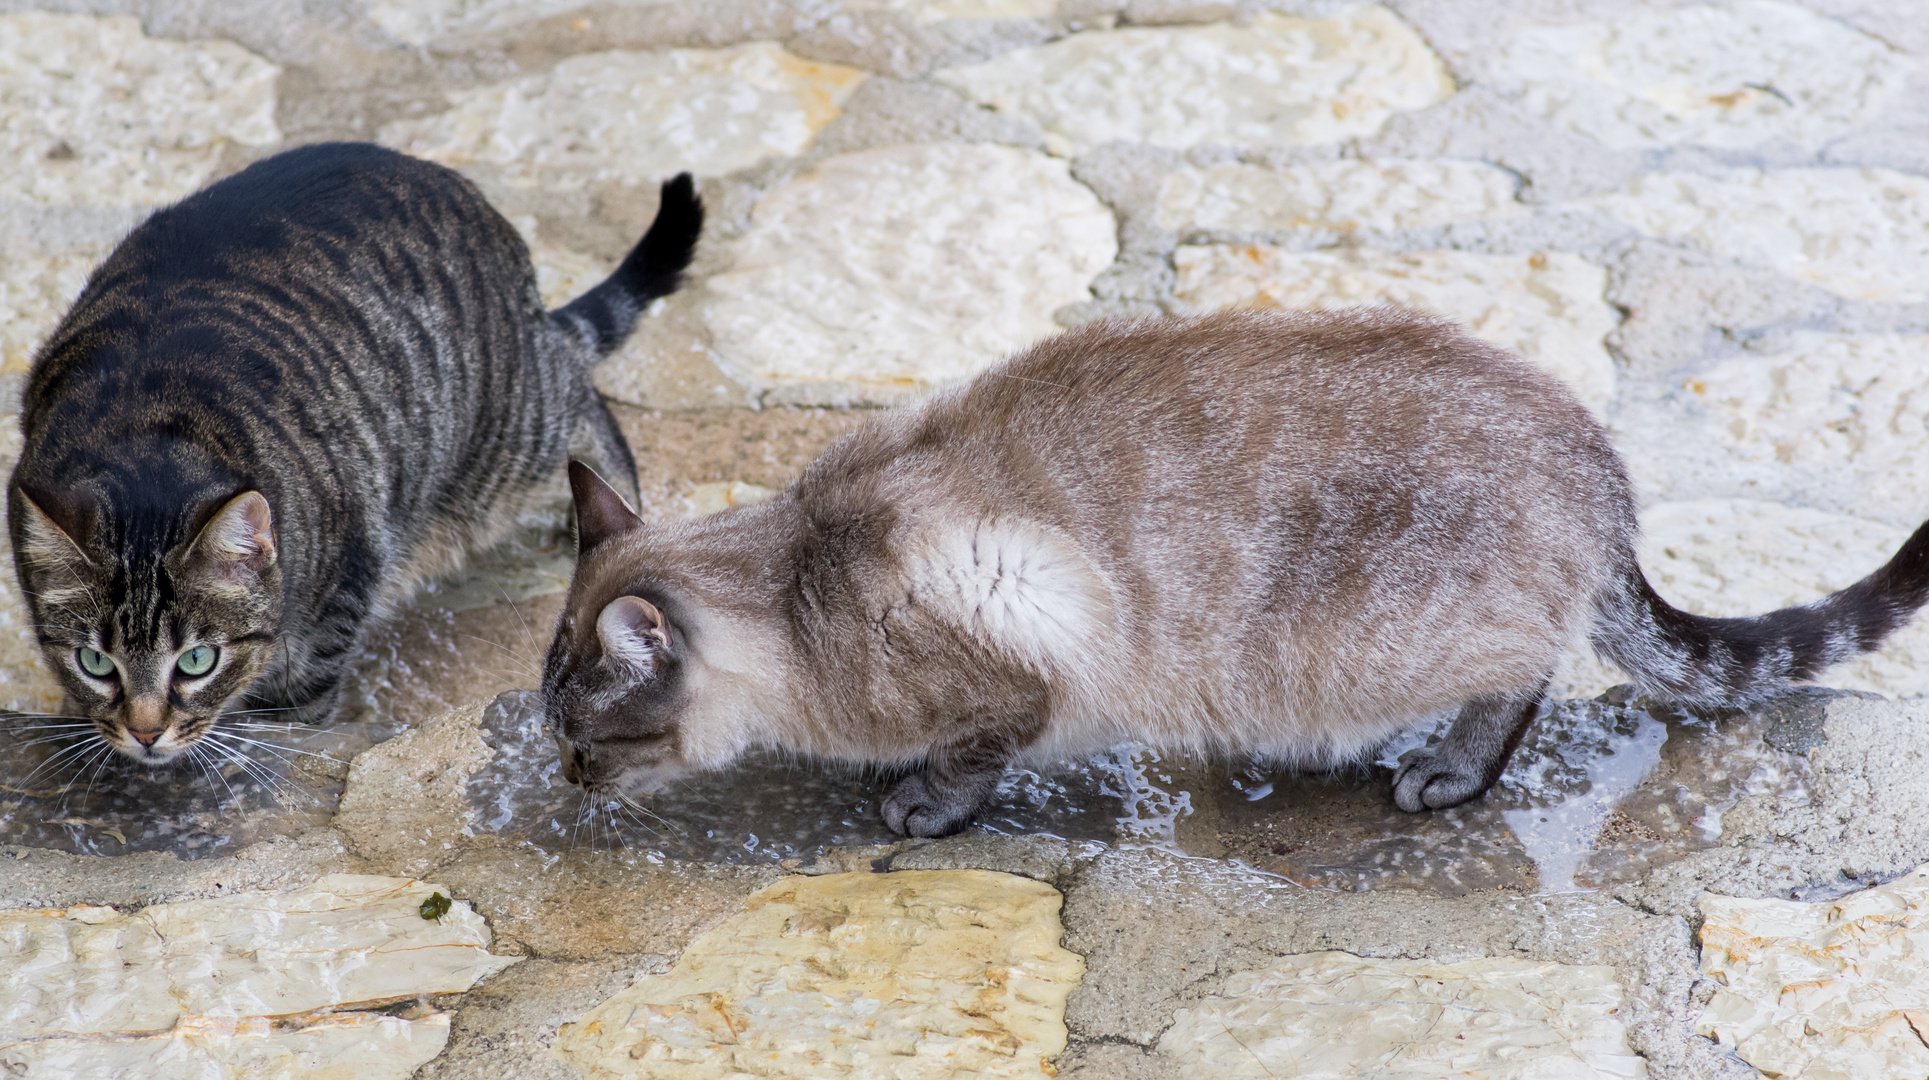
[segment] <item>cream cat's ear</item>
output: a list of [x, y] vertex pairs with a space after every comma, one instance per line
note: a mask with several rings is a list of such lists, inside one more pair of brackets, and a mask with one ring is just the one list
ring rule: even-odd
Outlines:
[[[24, 555], [28, 564], [45, 571], [63, 571], [77, 575], [93, 568], [92, 560], [85, 554], [80, 541], [69, 532], [69, 527], [78, 531], [79, 523], [91, 509], [91, 501], [83, 496], [65, 501], [65, 506], [43, 491], [38, 500], [22, 487], [21, 494]], [[40, 504], [44, 501], [67, 512], [70, 526], [64, 527]]]
[[642, 527], [643, 522], [617, 491], [608, 484], [590, 467], [579, 460], [570, 459], [568, 471], [576, 512], [579, 553], [586, 552], [600, 543]]
[[669, 658], [669, 635], [666, 621], [660, 609], [640, 597], [622, 596], [606, 605], [596, 620], [598, 635], [607, 657], [640, 673], [660, 670]]
[[248, 491], [233, 497], [214, 514], [189, 546], [187, 555], [189, 568], [228, 579], [259, 574], [276, 563], [277, 549], [273, 531], [273, 515], [267, 500], [258, 491]]

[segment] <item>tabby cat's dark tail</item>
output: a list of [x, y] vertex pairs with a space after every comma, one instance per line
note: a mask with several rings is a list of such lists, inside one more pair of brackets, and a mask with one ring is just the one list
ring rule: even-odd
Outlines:
[[1741, 705], [1774, 695], [1795, 681], [1811, 679], [1835, 663], [1876, 648], [1929, 600], [1929, 523], [1919, 528], [1887, 564], [1854, 584], [1816, 602], [1749, 618], [1709, 618], [1676, 610], [1656, 594], [1630, 556], [1621, 579], [1599, 601], [1590, 638], [1601, 655], [1629, 672], [1644, 691], [1688, 704]]
[[600, 356], [610, 354], [627, 339], [644, 309], [656, 299], [674, 292], [691, 260], [704, 218], [704, 210], [689, 173], [684, 173], [662, 184], [659, 210], [651, 226], [613, 274], [591, 290], [552, 313], [553, 319], [592, 346]]

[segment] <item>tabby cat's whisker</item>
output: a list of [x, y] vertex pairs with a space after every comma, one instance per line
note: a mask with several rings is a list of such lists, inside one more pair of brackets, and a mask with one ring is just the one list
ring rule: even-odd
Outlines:
[[[203, 760], [203, 770], [214, 780], [218, 780], [228, 793], [230, 806], [238, 806], [240, 802], [239, 798], [217, 760], [211, 755], [207, 755]], [[205, 742], [196, 745], [193, 749], [199, 751], [203, 751], [209, 746]]]
[[202, 744], [210, 747], [217, 752], [235, 763], [243, 773], [267, 789], [279, 799], [287, 796], [287, 792], [274, 774], [259, 763], [240, 753], [236, 749], [219, 742], [211, 742], [204, 739]]
[[231, 732], [210, 730], [205, 737], [213, 737], [267, 749], [280, 755], [285, 752], [339, 763], [340, 759], [335, 758], [325, 752], [316, 752], [304, 750], [282, 744], [273, 743], [237, 735]]
[[25, 787], [40, 773], [70, 755], [75, 755], [86, 750], [92, 743], [82, 742], [62, 750], [48, 758], [18, 782], [21, 787]]
[[86, 793], [91, 794], [92, 781], [91, 777], [111, 758], [113, 747], [102, 744], [96, 751], [94, 755], [83, 760], [77, 768], [74, 776], [62, 790], [60, 801], [53, 813], [56, 819], [65, 817], [74, 787], [79, 784], [83, 775], [90, 777]]
[[65, 742], [89, 737], [90, 732], [69, 732], [61, 734], [51, 735], [25, 741], [16, 745], [23, 749], [45, 744]]

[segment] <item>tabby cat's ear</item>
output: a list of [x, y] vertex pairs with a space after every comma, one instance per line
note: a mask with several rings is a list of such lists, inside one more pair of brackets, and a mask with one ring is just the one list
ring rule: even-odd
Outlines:
[[619, 493], [609, 485], [591, 468], [579, 460], [571, 459], [569, 463], [569, 476], [576, 512], [579, 553], [584, 553], [601, 543], [639, 528], [644, 524]]
[[237, 579], [260, 574], [276, 563], [277, 555], [271, 507], [258, 491], [247, 491], [233, 497], [214, 514], [188, 548], [187, 567], [218, 578]]
[[622, 596], [605, 605], [597, 620], [597, 632], [607, 657], [640, 673], [658, 671], [668, 662], [670, 645], [666, 620], [660, 609], [640, 597]]
[[65, 498], [45, 491], [30, 493], [23, 486], [20, 491], [23, 508], [24, 539], [26, 562], [38, 568], [50, 571], [64, 570], [77, 576], [94, 567], [82, 547], [94, 506], [92, 498], [81, 492]]

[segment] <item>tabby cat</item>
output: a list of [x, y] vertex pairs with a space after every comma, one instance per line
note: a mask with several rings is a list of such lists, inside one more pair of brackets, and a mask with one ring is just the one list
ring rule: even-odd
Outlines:
[[1583, 635], [1649, 692], [1700, 704], [1753, 702], [1881, 641], [1929, 598], [1929, 525], [1876, 574], [1817, 603], [1748, 619], [1703, 618], [1674, 609], [1651, 590], [1636, 561], [1637, 520], [1628, 478], [1600, 423], [1553, 377], [1447, 324], [1404, 313], [1242, 314], [1086, 326], [1040, 344], [963, 387], [877, 419], [828, 450], [775, 500], [696, 521], [647, 525], [586, 465], [570, 467], [580, 525], [578, 566], [545, 668], [542, 695], [570, 779], [624, 797], [655, 790], [684, 770], [723, 767], [752, 745], [913, 770], [882, 803], [895, 831], [931, 837], [961, 828], [1014, 761], [1082, 754], [1128, 739], [1171, 748], [1249, 752], [1316, 768], [1358, 759], [1421, 716], [1457, 704], [1460, 712], [1438, 746], [1409, 753], [1393, 779], [1393, 799], [1406, 811], [1452, 807], [1493, 785], [1535, 714], [1559, 657]]
[[148, 218], [106, 259], [35, 359], [24, 390], [24, 448], [8, 490], [14, 560], [42, 649], [75, 711], [125, 756], [154, 765], [180, 756], [232, 709], [273, 710], [275, 719], [315, 722], [331, 716], [365, 633], [431, 578], [504, 535], [574, 448], [634, 493], [634, 465], [618, 425], [589, 382], [592, 365], [625, 339], [645, 305], [675, 289], [701, 229], [702, 211], [687, 173], [663, 185], [659, 213], [646, 235], [608, 279], [556, 312], [544, 311], [527, 249], [512, 226], [457, 173], [370, 144], [316, 144], [270, 157]]

